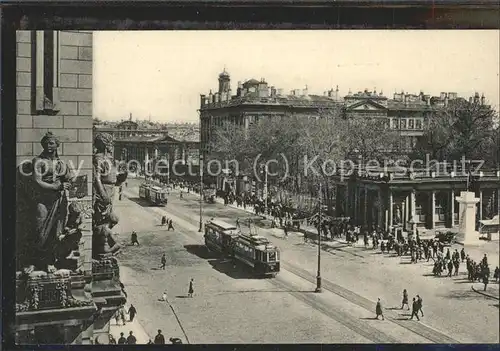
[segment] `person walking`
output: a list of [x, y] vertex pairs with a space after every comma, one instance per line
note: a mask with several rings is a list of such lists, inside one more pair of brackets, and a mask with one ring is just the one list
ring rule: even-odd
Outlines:
[[121, 311], [117, 310], [114, 316], [116, 323], [117, 326], [121, 324], [119, 324], [121, 318], [119, 317], [121, 317], [120, 312]]
[[417, 314], [418, 312], [419, 310], [420, 312], [422, 317], [424, 316], [423, 311], [423, 300], [419, 295], [415, 296], [417, 297], [418, 309]]
[[175, 230], [173, 226], [173, 222], [171, 218], [168, 222], [168, 229], [166, 230], [170, 231], [171, 228], [173, 231]]
[[166, 257], [164, 253], [161, 258], [161, 269], [165, 270], [166, 264]]
[[165, 226], [167, 224], [167, 220], [166, 216], [162, 216], [161, 223], [162, 226]]
[[158, 330], [158, 334], [155, 336], [154, 340], [154, 344], [165, 344], [165, 339], [163, 335], [162, 336], [162, 332], [159, 328]]
[[452, 261], [450, 260], [448, 260], [447, 269], [448, 267], [448, 277], [452, 277], [453, 265]]
[[464, 262], [466, 258], [465, 248], [464, 250], [463, 246], [460, 252], [461, 260], [463, 262]]
[[112, 334], [109, 334], [109, 344], [111, 344], [116, 345], [117, 343], [117, 342]]
[[407, 291], [405, 288], [403, 291], [403, 296], [401, 309], [403, 309], [405, 304], [407, 307], [409, 311], [410, 307], [409, 309], [408, 296]]
[[180, 199], [183, 199], [183, 192], [184, 191], [180, 190]]
[[419, 322], [420, 319], [418, 315], [418, 302], [417, 302], [415, 297], [413, 298], [412, 307], [412, 312], [410, 320], [413, 320], [414, 315], [415, 316]]
[[167, 301], [167, 295], [165, 291], [162, 295], [162, 301], [165, 301], [163, 302]]
[[192, 298], [194, 293], [194, 279], [191, 279], [189, 283], [188, 296], [188, 297]]
[[460, 260], [459, 257], [456, 257], [453, 263], [454, 265], [455, 270], [454, 273], [455, 276], [458, 276], [459, 268], [460, 264]]
[[132, 330], [131, 332], [130, 330], [129, 335], [127, 338], [127, 344], [137, 344], [137, 340], [135, 336], [134, 337]]
[[500, 271], [499, 272], [499, 267], [497, 266], [494, 271], [494, 273], [493, 277], [495, 280], [495, 282], [498, 282]]
[[118, 340], [118, 344], [125, 344], [127, 343], [127, 339], [124, 337], [124, 333], [122, 331], [120, 334], [120, 338]]
[[137, 234], [135, 231], [132, 231], [131, 238], [131, 245], [134, 246], [135, 246], [136, 243], [138, 247], [140, 245], [138, 241]]
[[120, 316], [124, 326], [126, 325], [125, 310], [123, 306], [120, 309]]
[[385, 320], [383, 313], [382, 305], [380, 299], [379, 297], [376, 306], [376, 319], [378, 320], [380, 315], [382, 318], [382, 320]]
[[137, 311], [133, 305], [131, 304], [129, 309], [128, 311], [129, 317], [129, 321], [132, 322], [133, 322], [134, 319], [137, 313]]

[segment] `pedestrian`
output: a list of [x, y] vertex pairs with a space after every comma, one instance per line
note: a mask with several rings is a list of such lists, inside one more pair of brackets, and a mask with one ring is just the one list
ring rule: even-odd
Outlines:
[[129, 309], [128, 311], [129, 317], [129, 321], [132, 322], [133, 322], [134, 319], [136, 314], [137, 314], [137, 312], [134, 306], [131, 304]]
[[165, 291], [162, 295], [162, 301], [167, 301], [167, 295]]
[[284, 234], [284, 238], [287, 239], [288, 237], [288, 230], [287, 223], [285, 223], [284, 227], [283, 225]]
[[120, 316], [122, 320], [124, 327], [126, 324], [125, 311], [124, 307], [121, 307], [120, 310]]
[[417, 314], [419, 310], [420, 312], [422, 317], [424, 316], [423, 311], [423, 300], [418, 294], [417, 297], [418, 309]]
[[180, 199], [183, 199], [183, 192], [181, 189], [180, 194]]
[[417, 302], [415, 297], [413, 298], [412, 307], [412, 311], [411, 318], [409, 319], [413, 320], [414, 315], [415, 316], [419, 322], [420, 319], [418, 315], [418, 302]]
[[170, 231], [171, 228], [173, 231], [175, 230], [173, 226], [173, 222], [171, 218], [168, 222], [168, 229], [166, 230]]
[[124, 333], [122, 331], [120, 334], [120, 338], [118, 340], [118, 344], [125, 344], [127, 343], [127, 339], [124, 337]]
[[462, 247], [460, 254], [461, 258], [461, 260], [463, 263], [466, 257], [465, 249]]
[[165, 270], [166, 264], [166, 257], [164, 253], [161, 258], [161, 269]]
[[240, 228], [240, 221], [238, 217], [236, 220], [236, 226], [239, 230]]
[[487, 267], [488, 265], [487, 254], [484, 254], [484, 256], [481, 263], [484, 267]]
[[113, 345], [117, 344], [116, 340], [111, 333], [110, 335], [109, 333], [109, 344], [113, 344]]
[[376, 318], [378, 321], [379, 317], [380, 316], [381, 316], [383, 321], [385, 319], [383, 313], [382, 305], [379, 297], [376, 306]]
[[486, 291], [487, 286], [489, 282], [489, 278], [490, 272], [488, 267], [486, 266], [487, 267], [483, 269], [483, 277], [484, 291]]
[[405, 288], [403, 291], [403, 297], [401, 309], [403, 309], [404, 305], [407, 305], [408, 310], [409, 310], [408, 297], [407, 291]]
[[166, 216], [162, 216], [161, 223], [162, 227], [163, 226], [167, 224], [167, 220]]
[[120, 312], [121, 311], [117, 310], [114, 316], [116, 323], [117, 326], [120, 325], [119, 323], [121, 315], [120, 316]]
[[451, 260], [449, 260], [447, 265], [448, 271], [448, 276], [451, 277], [452, 275], [453, 268], [453, 264]]
[[130, 330], [129, 335], [127, 338], [127, 344], [136, 344], [137, 342], [137, 340], [135, 336], [134, 337], [132, 330], [131, 332]]
[[136, 243], [139, 246], [140, 245], [137, 238], [137, 233], [134, 231], [132, 231], [131, 238], [131, 244], [133, 247]]
[[458, 276], [458, 273], [460, 264], [460, 260], [458, 257], [454, 260], [453, 264], [454, 263], [455, 272], [454, 273], [455, 276]]
[[194, 285], [194, 279], [191, 279], [189, 285], [188, 293], [188, 297], [191, 297], [192, 299], [194, 292], [194, 288], [193, 283]]
[[182, 344], [182, 340], [178, 338], [173, 338], [173, 337], [168, 340], [173, 344]]
[[500, 271], [499, 272], [499, 267], [497, 266], [494, 271], [494, 273], [493, 277], [495, 280], [495, 282], [498, 282]]
[[154, 344], [165, 344], [165, 339], [163, 335], [162, 336], [162, 332], [159, 328], [158, 333], [155, 337], [154, 342]]

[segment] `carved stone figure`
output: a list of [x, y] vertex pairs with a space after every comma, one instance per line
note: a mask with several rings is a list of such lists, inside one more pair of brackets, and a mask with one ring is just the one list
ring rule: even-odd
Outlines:
[[112, 156], [113, 144], [112, 136], [107, 133], [98, 133], [94, 139], [94, 145], [95, 153], [93, 157], [93, 238], [92, 254], [94, 259], [100, 259], [114, 254], [120, 249], [119, 245], [113, 238], [111, 229], [118, 223], [119, 219], [113, 211], [113, 202], [116, 186], [120, 186], [127, 178], [127, 169], [121, 169], [119, 170]]
[[68, 192], [75, 175], [65, 162], [59, 158], [57, 150], [60, 144], [58, 138], [49, 131], [40, 141], [44, 151], [32, 160], [31, 164], [25, 164], [19, 168], [20, 174], [18, 178], [21, 184], [18, 193], [18, 246], [20, 251], [18, 255], [18, 268], [22, 268], [27, 274], [36, 271], [54, 272], [58, 256], [59, 238], [64, 230], [68, 206]]
[[401, 224], [402, 222], [402, 214], [401, 209], [399, 205], [396, 205], [395, 208], [395, 213], [394, 217], [393, 224]]

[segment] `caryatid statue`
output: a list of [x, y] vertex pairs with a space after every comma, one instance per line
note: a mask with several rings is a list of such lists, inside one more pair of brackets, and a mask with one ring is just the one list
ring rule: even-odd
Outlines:
[[111, 256], [117, 252], [120, 248], [119, 244], [113, 239], [111, 229], [118, 223], [119, 219], [113, 211], [113, 203], [115, 191], [115, 187], [119, 186], [127, 179], [127, 171], [124, 167], [119, 170], [112, 155], [113, 149], [113, 140], [111, 135], [107, 133], [98, 133], [94, 139], [94, 146], [95, 152], [93, 156], [93, 239], [92, 254], [94, 259], [98, 259]]
[[[31, 273], [35, 270], [39, 271], [52, 272], [59, 268], [66, 268], [59, 265], [65, 257], [60, 257], [61, 252], [60, 248], [62, 239], [66, 239], [74, 233], [68, 234], [65, 229], [68, 213], [68, 190], [75, 178], [75, 174], [64, 161], [60, 159], [57, 151], [61, 141], [49, 131], [41, 140], [43, 150], [40, 155], [34, 158], [31, 163], [19, 168], [20, 173], [17, 204], [18, 208], [18, 246], [20, 250], [17, 258], [19, 267], [27, 273]], [[65, 251], [65, 255], [70, 253]]]

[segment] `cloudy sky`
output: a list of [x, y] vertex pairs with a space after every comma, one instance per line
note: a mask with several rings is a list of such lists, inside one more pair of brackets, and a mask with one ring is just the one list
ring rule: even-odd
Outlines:
[[234, 95], [238, 81], [265, 78], [269, 84], [288, 92], [292, 89], [303, 89], [307, 84], [310, 94], [320, 94], [338, 84], [341, 95], [346, 95], [350, 89], [354, 92], [375, 88], [390, 97], [396, 90], [419, 94], [420, 90], [436, 96], [442, 91], [453, 92], [468, 97], [476, 91], [484, 93], [488, 101], [498, 109], [499, 101], [500, 31], [466, 31], [462, 30], [434, 31], [358, 31], [116, 31], [94, 32], [94, 115], [104, 120], [119, 120], [133, 113], [133, 118], [163, 121], [198, 121], [199, 95], [218, 88], [217, 76], [225, 67], [231, 76], [231, 85]]

